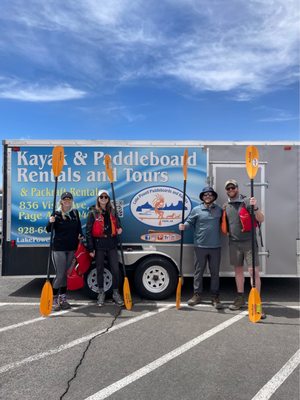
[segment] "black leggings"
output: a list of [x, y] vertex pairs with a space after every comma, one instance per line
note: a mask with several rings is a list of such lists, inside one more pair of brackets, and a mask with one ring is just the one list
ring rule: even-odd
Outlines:
[[118, 253], [116, 248], [111, 249], [97, 249], [95, 253], [95, 258], [97, 274], [97, 280], [99, 289], [103, 289], [104, 285], [104, 259], [106, 253], [108, 258], [108, 263], [110, 267], [113, 278], [112, 287], [114, 289], [118, 289], [119, 285], [119, 268]]

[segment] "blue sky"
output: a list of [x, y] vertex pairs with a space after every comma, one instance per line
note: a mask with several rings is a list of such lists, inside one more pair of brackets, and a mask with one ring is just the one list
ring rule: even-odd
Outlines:
[[2, 0], [0, 18], [0, 108], [1, 112], [0, 129], [2, 139], [105, 139], [198, 140], [299, 140], [299, 0], [63, 0]]

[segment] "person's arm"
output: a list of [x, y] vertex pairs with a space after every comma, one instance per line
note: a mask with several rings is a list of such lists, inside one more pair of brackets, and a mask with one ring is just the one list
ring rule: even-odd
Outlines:
[[255, 219], [258, 221], [256, 222], [262, 223], [264, 220], [264, 215], [260, 209], [259, 208], [257, 204], [257, 199], [255, 197], [251, 197], [253, 198], [250, 198], [250, 206], [253, 205], [254, 207], [254, 211]]
[[192, 224], [193, 228], [194, 227], [196, 222], [197, 214], [194, 209], [193, 209], [191, 213], [183, 225], [181, 222], [179, 225], [179, 230], [188, 230]]
[[94, 241], [92, 235], [92, 229], [95, 218], [94, 219], [94, 214], [91, 210], [91, 213], [90, 211], [87, 218], [86, 229], [86, 238], [87, 248], [90, 254], [91, 253], [94, 251]]

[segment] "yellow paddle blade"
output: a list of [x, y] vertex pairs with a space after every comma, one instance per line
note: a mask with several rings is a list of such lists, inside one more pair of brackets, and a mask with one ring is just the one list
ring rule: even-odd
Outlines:
[[124, 303], [127, 310], [131, 310], [133, 303], [132, 305], [132, 300], [130, 291], [129, 282], [127, 277], [124, 278], [123, 291]]
[[261, 318], [262, 308], [260, 295], [257, 289], [256, 288], [252, 288], [250, 292], [248, 300], [248, 304], [249, 320], [254, 323], [258, 322]]
[[53, 148], [52, 155], [52, 170], [55, 177], [58, 177], [63, 167], [64, 163], [64, 148], [61, 146], [57, 146]]
[[179, 277], [176, 293], [176, 308], [178, 309], [180, 308], [181, 298], [182, 279], [182, 277]]
[[246, 148], [246, 167], [247, 173], [250, 179], [254, 179], [257, 173], [259, 164], [259, 154], [258, 150], [255, 146], [251, 145]]
[[42, 291], [40, 301], [40, 312], [42, 316], [47, 316], [51, 313], [53, 301], [53, 291], [52, 286], [49, 280], [47, 280], [44, 285]]
[[187, 174], [188, 158], [188, 149], [185, 149], [183, 159], [183, 170], [184, 180], [188, 179], [187, 178]]
[[114, 182], [112, 166], [111, 165], [111, 159], [110, 155], [106, 154], [105, 157], [105, 163], [106, 173], [111, 183], [113, 183]]

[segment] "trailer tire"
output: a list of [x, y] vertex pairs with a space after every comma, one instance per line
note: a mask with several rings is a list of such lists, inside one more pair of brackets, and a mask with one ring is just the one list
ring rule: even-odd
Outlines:
[[134, 277], [135, 288], [139, 295], [144, 298], [156, 300], [161, 300], [170, 296], [176, 289], [178, 278], [178, 274], [176, 269], [172, 262], [162, 257], [152, 257], [144, 260], [137, 266]]
[[[99, 291], [97, 281], [97, 273], [96, 268], [94, 262], [93, 262], [91, 267], [85, 275], [84, 277], [85, 283], [84, 289], [88, 297], [92, 299], [97, 299], [97, 298]], [[104, 291], [105, 291], [107, 295], [111, 295], [112, 291], [112, 275], [110, 269], [106, 267], [104, 269]]]

